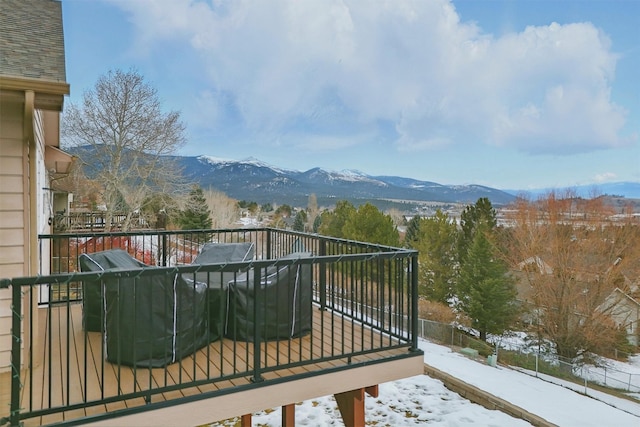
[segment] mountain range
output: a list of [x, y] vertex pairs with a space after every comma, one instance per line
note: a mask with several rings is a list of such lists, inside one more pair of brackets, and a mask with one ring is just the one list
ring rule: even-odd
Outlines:
[[173, 158], [183, 168], [183, 173], [190, 181], [197, 182], [203, 188], [212, 188], [225, 193], [230, 197], [240, 200], [248, 200], [260, 203], [286, 203], [295, 206], [306, 206], [309, 194], [315, 194], [320, 204], [324, 205], [345, 199], [356, 203], [366, 201], [375, 202], [379, 205], [381, 201], [409, 204], [424, 202], [459, 203], [474, 203], [479, 197], [487, 197], [495, 205], [504, 205], [514, 200], [515, 196], [504, 191], [480, 185], [444, 185], [432, 182], [394, 176], [371, 176], [359, 171], [349, 170], [335, 172], [316, 167], [305, 171], [288, 170], [272, 166], [253, 158], [238, 161], [221, 159], [205, 156]]
[[[404, 208], [430, 202], [448, 204], [473, 204], [478, 198], [487, 197], [494, 206], [506, 205], [516, 199], [518, 195], [525, 194], [533, 198], [547, 193], [552, 189], [520, 190], [502, 190], [480, 185], [447, 185], [405, 177], [391, 176], [373, 176], [356, 170], [330, 171], [318, 167], [303, 171], [292, 170], [275, 167], [253, 158], [242, 160], [229, 160], [206, 156], [170, 156], [187, 180], [199, 184], [202, 188], [218, 190], [235, 199], [264, 203], [287, 204], [294, 206], [307, 206], [309, 194], [315, 194], [321, 207], [332, 205], [339, 200], [348, 200], [357, 205], [368, 201], [382, 208], [395, 207]], [[640, 183], [628, 182], [613, 183], [570, 187], [579, 196], [587, 198], [597, 195], [612, 195], [621, 198], [640, 199]], [[96, 155], [94, 146], [68, 147], [70, 153], [89, 160]], [[96, 171], [87, 170], [91, 177]], [[92, 162], [84, 162], [90, 168]]]

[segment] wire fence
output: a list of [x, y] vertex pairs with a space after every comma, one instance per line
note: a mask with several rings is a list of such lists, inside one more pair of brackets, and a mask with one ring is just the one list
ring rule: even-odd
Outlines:
[[491, 345], [475, 338], [453, 325], [419, 318], [418, 332], [419, 336], [443, 344], [477, 350], [479, 355], [485, 357], [492, 355], [497, 351], [500, 360], [509, 365], [516, 366], [532, 371], [535, 375], [544, 374], [571, 381], [583, 383], [585, 388], [589, 388], [590, 383], [630, 393], [640, 393], [640, 374], [627, 372], [608, 366], [595, 366], [577, 363], [565, 360], [558, 356], [539, 353], [524, 345], [519, 348], [514, 348], [512, 344], [509, 349], [497, 349]]

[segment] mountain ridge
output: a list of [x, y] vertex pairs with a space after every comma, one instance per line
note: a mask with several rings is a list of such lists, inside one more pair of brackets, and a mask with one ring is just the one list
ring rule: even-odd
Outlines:
[[[226, 159], [206, 155], [192, 156], [174, 156], [165, 157], [174, 162], [188, 181], [195, 182], [205, 189], [210, 188], [223, 192], [231, 198], [265, 203], [288, 204], [295, 206], [307, 206], [309, 194], [315, 194], [321, 206], [333, 205], [337, 200], [348, 200], [356, 204], [371, 202], [379, 206], [393, 204], [397, 206], [423, 204], [427, 202], [458, 204], [475, 203], [479, 197], [486, 197], [496, 206], [506, 205], [524, 193], [531, 198], [546, 194], [550, 190], [503, 190], [477, 184], [461, 185], [449, 185], [406, 177], [387, 175], [370, 175], [358, 170], [331, 171], [320, 167], [315, 167], [304, 171], [281, 168], [252, 157], [241, 160]], [[600, 189], [600, 194], [614, 194], [624, 197], [640, 197], [640, 183], [623, 183], [609, 185], [585, 186], [575, 193], [582, 197], [594, 196], [594, 187]], [[88, 159], [97, 154], [91, 146], [66, 148], [70, 153]], [[90, 167], [87, 172], [92, 176], [95, 172]]]
[[173, 159], [182, 167], [187, 178], [198, 183], [204, 188], [210, 187], [225, 192], [228, 196], [242, 200], [250, 200], [262, 203], [273, 202], [276, 198], [283, 203], [290, 203], [297, 200], [296, 205], [306, 205], [309, 194], [316, 194], [319, 200], [398, 200], [410, 203], [434, 202], [455, 203], [473, 203], [480, 197], [488, 197], [493, 204], [500, 205], [506, 204], [514, 200], [515, 196], [494, 188], [476, 185], [446, 185], [410, 178], [384, 175], [376, 176], [355, 170], [331, 171], [317, 166], [306, 171], [290, 170], [273, 166], [254, 158], [235, 161], [208, 156], [174, 156]]

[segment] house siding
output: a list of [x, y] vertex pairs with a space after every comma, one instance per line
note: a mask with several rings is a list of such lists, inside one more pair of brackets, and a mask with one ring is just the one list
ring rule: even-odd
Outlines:
[[[0, 26], [3, 40], [0, 44], [0, 278], [11, 278], [38, 274], [38, 261], [37, 233], [49, 232], [50, 202], [49, 178], [45, 163], [45, 142], [57, 147], [59, 139], [59, 111], [62, 111], [63, 96], [69, 93], [66, 77], [61, 2], [54, 0], [0, 0]], [[0, 289], [0, 372], [9, 369], [11, 339], [11, 289]], [[32, 314], [35, 318], [25, 320], [36, 321], [38, 314], [36, 309]], [[23, 342], [29, 342], [31, 337], [25, 336]]]
[[[0, 277], [7, 278], [27, 275], [29, 269], [26, 260], [27, 235], [25, 229], [28, 218], [25, 208], [25, 199], [24, 194], [28, 194], [27, 179], [25, 171], [23, 134], [24, 130], [24, 104], [1, 100], [0, 105], [0, 159], [0, 224]], [[10, 352], [11, 296], [10, 289], [0, 289], [0, 372], [8, 369], [10, 362]]]

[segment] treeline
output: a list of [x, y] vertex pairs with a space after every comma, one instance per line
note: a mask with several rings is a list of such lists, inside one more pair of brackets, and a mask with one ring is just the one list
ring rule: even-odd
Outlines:
[[628, 352], [634, 349], [629, 346], [628, 333], [637, 331], [637, 316], [626, 312], [627, 297], [637, 291], [637, 279], [640, 272], [639, 258], [640, 236], [638, 224], [634, 216], [628, 215], [621, 220], [599, 199], [583, 200], [568, 194], [562, 197], [552, 193], [537, 200], [520, 199], [505, 211], [504, 224], [498, 227], [496, 213], [488, 199], [479, 199], [475, 204], [465, 208], [458, 223], [440, 211], [430, 218], [414, 217], [408, 225], [404, 244], [420, 251], [420, 293], [429, 300], [449, 307], [459, 318], [464, 315], [483, 340], [489, 334], [501, 334], [511, 329], [528, 331], [531, 343], [571, 359], [588, 353], [609, 354], [615, 348]]
[[552, 193], [536, 200], [520, 199], [505, 210], [499, 226], [496, 211], [488, 199], [482, 198], [462, 211], [458, 220], [440, 211], [427, 218], [416, 216], [407, 222], [404, 237], [398, 232], [397, 221], [368, 203], [357, 208], [347, 201], [338, 202], [334, 210], [320, 213], [316, 231], [325, 235], [389, 245], [402, 245], [419, 251], [419, 293], [428, 306], [422, 316], [428, 317], [435, 312], [441, 319], [445, 310], [452, 318], [476, 331], [479, 338], [486, 340], [489, 334], [500, 335], [512, 330], [528, 332], [530, 344], [570, 359], [593, 353], [610, 355], [615, 349], [631, 353], [635, 349], [629, 343], [629, 333], [637, 330], [637, 319], [632, 312], [625, 314], [627, 297], [636, 292], [640, 273], [640, 229], [634, 215], [618, 216], [599, 199], [582, 200], [569, 193], [561, 196]]

